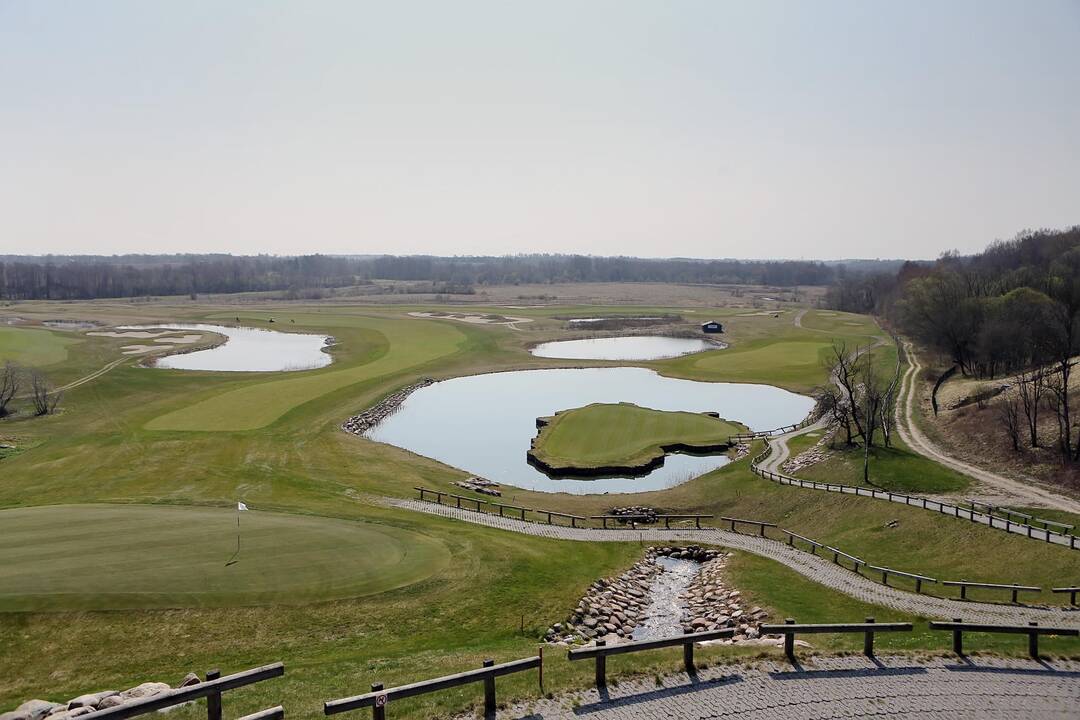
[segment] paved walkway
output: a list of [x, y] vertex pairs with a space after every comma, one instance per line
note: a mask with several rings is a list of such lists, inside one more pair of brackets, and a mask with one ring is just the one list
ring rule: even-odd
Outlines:
[[659, 686], [654, 678], [618, 683], [602, 696], [594, 689], [509, 708], [498, 717], [522, 720], [563, 720], [589, 718], [600, 720], [635, 720], [641, 718], [663, 718], [667, 720], [701, 720], [726, 717], [804, 720], [871, 717], [966, 718], [1076, 718], [1080, 699], [1080, 663], [982, 659], [933, 659], [920, 664], [909, 658], [886, 657], [874, 661], [861, 657], [816, 659], [798, 668], [776, 662], [760, 662], [753, 668], [735, 666], [708, 668], [692, 678], [683, 673], [662, 678]]
[[718, 545], [746, 551], [779, 562], [811, 580], [861, 601], [932, 619], [953, 619], [993, 623], [1025, 623], [1033, 621], [1046, 625], [1080, 626], [1080, 611], [1064, 608], [1035, 607], [962, 601], [917, 594], [881, 584], [837, 565], [826, 559], [791, 547], [780, 541], [712, 528], [698, 530], [693, 528], [665, 530], [661, 528], [627, 529], [574, 528], [519, 520], [423, 501], [382, 497], [382, 503], [393, 507], [427, 513], [534, 536], [587, 542], [639, 540], [660, 543], [683, 542]]

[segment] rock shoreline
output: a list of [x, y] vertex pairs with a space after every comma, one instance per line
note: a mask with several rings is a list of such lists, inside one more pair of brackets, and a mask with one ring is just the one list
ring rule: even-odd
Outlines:
[[417, 390], [435, 383], [434, 379], [425, 377], [419, 381], [401, 389], [384, 398], [378, 403], [364, 411], [345, 420], [340, 427], [346, 432], [360, 436], [364, 434], [396, 410], [409, 395]]

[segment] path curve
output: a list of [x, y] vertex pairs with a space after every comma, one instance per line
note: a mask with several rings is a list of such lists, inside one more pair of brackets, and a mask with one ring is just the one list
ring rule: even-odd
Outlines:
[[1035, 480], [1025, 478], [1023, 482], [982, 469], [948, 455], [937, 447], [913, 421], [916, 413], [917, 387], [916, 380], [922, 367], [910, 341], [905, 340], [903, 344], [908, 360], [908, 368], [904, 375], [900, 391], [901, 401], [896, 404], [896, 428], [903, 442], [914, 451], [973, 479], [1016, 501], [1029, 505], [1052, 508], [1080, 514], [1080, 502], [1064, 495], [1045, 489], [1037, 485]]
[[967, 621], [994, 623], [1019, 623], [1036, 622], [1080, 627], [1080, 610], [960, 601], [918, 594], [879, 584], [864, 576], [843, 568], [819, 556], [804, 552], [779, 541], [712, 528], [667, 530], [654, 528], [632, 530], [626, 529], [575, 528], [524, 521], [418, 500], [395, 498], [377, 498], [380, 504], [400, 509], [415, 511], [523, 534], [554, 539], [590, 542], [604, 541], [623, 542], [638, 540], [663, 543], [686, 542], [716, 545], [742, 550], [776, 561], [813, 581], [861, 601], [919, 616], [942, 619], [962, 618]]

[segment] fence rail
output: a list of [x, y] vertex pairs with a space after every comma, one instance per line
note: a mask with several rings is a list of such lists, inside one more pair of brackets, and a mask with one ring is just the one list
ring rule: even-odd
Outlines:
[[631, 653], [668, 647], [683, 646], [684, 665], [688, 673], [694, 673], [694, 644], [703, 641], [729, 638], [734, 635], [734, 628], [727, 628], [718, 630], [704, 631], [658, 639], [634, 641], [607, 646], [604, 640], [597, 640], [595, 646], [569, 650], [567, 656], [570, 661], [589, 659], [595, 659], [595, 683], [598, 688], [606, 687], [606, 658], [611, 655]]
[[932, 621], [928, 624], [931, 630], [953, 631], [953, 650], [958, 655], [964, 655], [963, 648], [963, 632], [974, 632], [1016, 634], [1027, 634], [1029, 639], [1029, 653], [1032, 658], [1038, 658], [1038, 636], [1043, 635], [1072, 636], [1080, 636], [1080, 629], [1075, 628], [1049, 627], [1039, 626], [1035, 621], [1025, 625], [966, 623], [958, 618], [951, 621]]
[[[762, 468], [761, 464], [771, 453], [772, 449], [767, 436], [761, 436], [765, 441], [764, 449], [751, 459], [751, 470], [764, 479], [781, 484], [798, 487], [886, 500], [911, 506], [961, 519], [965, 519], [996, 529], [1076, 550], [1080, 548], [1077, 535], [1071, 534], [1074, 526], [1040, 518], [975, 501], [969, 508], [923, 497], [865, 487], [805, 480]], [[1011, 513], [1005, 518], [994, 515], [994, 511]], [[975, 508], [979, 505], [987, 507], [984, 512]], [[1041, 528], [1030, 523], [1041, 523]]]
[[222, 677], [219, 671], [213, 669], [207, 673], [207, 680], [200, 683], [167, 691], [144, 698], [138, 699], [109, 708], [92, 712], [81, 716], [87, 720], [119, 720], [146, 714], [202, 698], [207, 698], [207, 720], [222, 720], [222, 694], [227, 691], [250, 685], [284, 675], [284, 664], [278, 662]]
[[1077, 602], [1076, 601], [1077, 595], [1080, 591], [1080, 586], [1069, 586], [1067, 587], [1062, 587], [1052, 588], [1051, 591], [1056, 594], [1063, 593], [1070, 593], [1070, 605], [1076, 606]]
[[237, 720], [282, 720], [285, 714], [283, 707], [279, 705], [275, 707], [267, 709], [241, 717]]
[[972, 587], [991, 589], [1004, 589], [1011, 590], [1011, 597], [1013, 604], [1017, 603], [1018, 596], [1018, 592], [1041, 592], [1041, 588], [1034, 586], [1028, 586], [1013, 584], [1008, 584], [977, 582], [971, 582], [964, 580], [958, 581], [940, 581], [941, 586], [949, 586], [960, 587], [960, 599], [966, 599], [966, 594], [967, 588]]
[[909, 632], [913, 630], [913, 623], [877, 623], [873, 617], [867, 617], [864, 623], [797, 624], [793, 618], [787, 618], [784, 624], [762, 624], [759, 629], [762, 634], [782, 634], [784, 638], [784, 652], [790, 660], [794, 661], [794, 640], [797, 633], [821, 634], [826, 633], [862, 633], [864, 637], [864, 655], [873, 656], [874, 634], [881, 632]]
[[372, 684], [370, 692], [355, 696], [324, 702], [324, 715], [331, 715], [368, 707], [372, 707], [374, 720], [385, 720], [385, 706], [390, 702], [468, 684], [480, 682], [484, 683], [484, 712], [493, 713], [496, 707], [495, 678], [538, 668], [541, 688], [543, 660], [541, 655], [498, 664], [491, 660], [485, 660], [482, 668], [386, 689], [379, 683]]

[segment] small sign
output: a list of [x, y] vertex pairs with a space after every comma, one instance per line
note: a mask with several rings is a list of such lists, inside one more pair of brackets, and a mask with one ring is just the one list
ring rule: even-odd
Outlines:
[[387, 696], [384, 692], [383, 694], [376, 695], [375, 700], [375, 707], [384, 707], [387, 703]]

